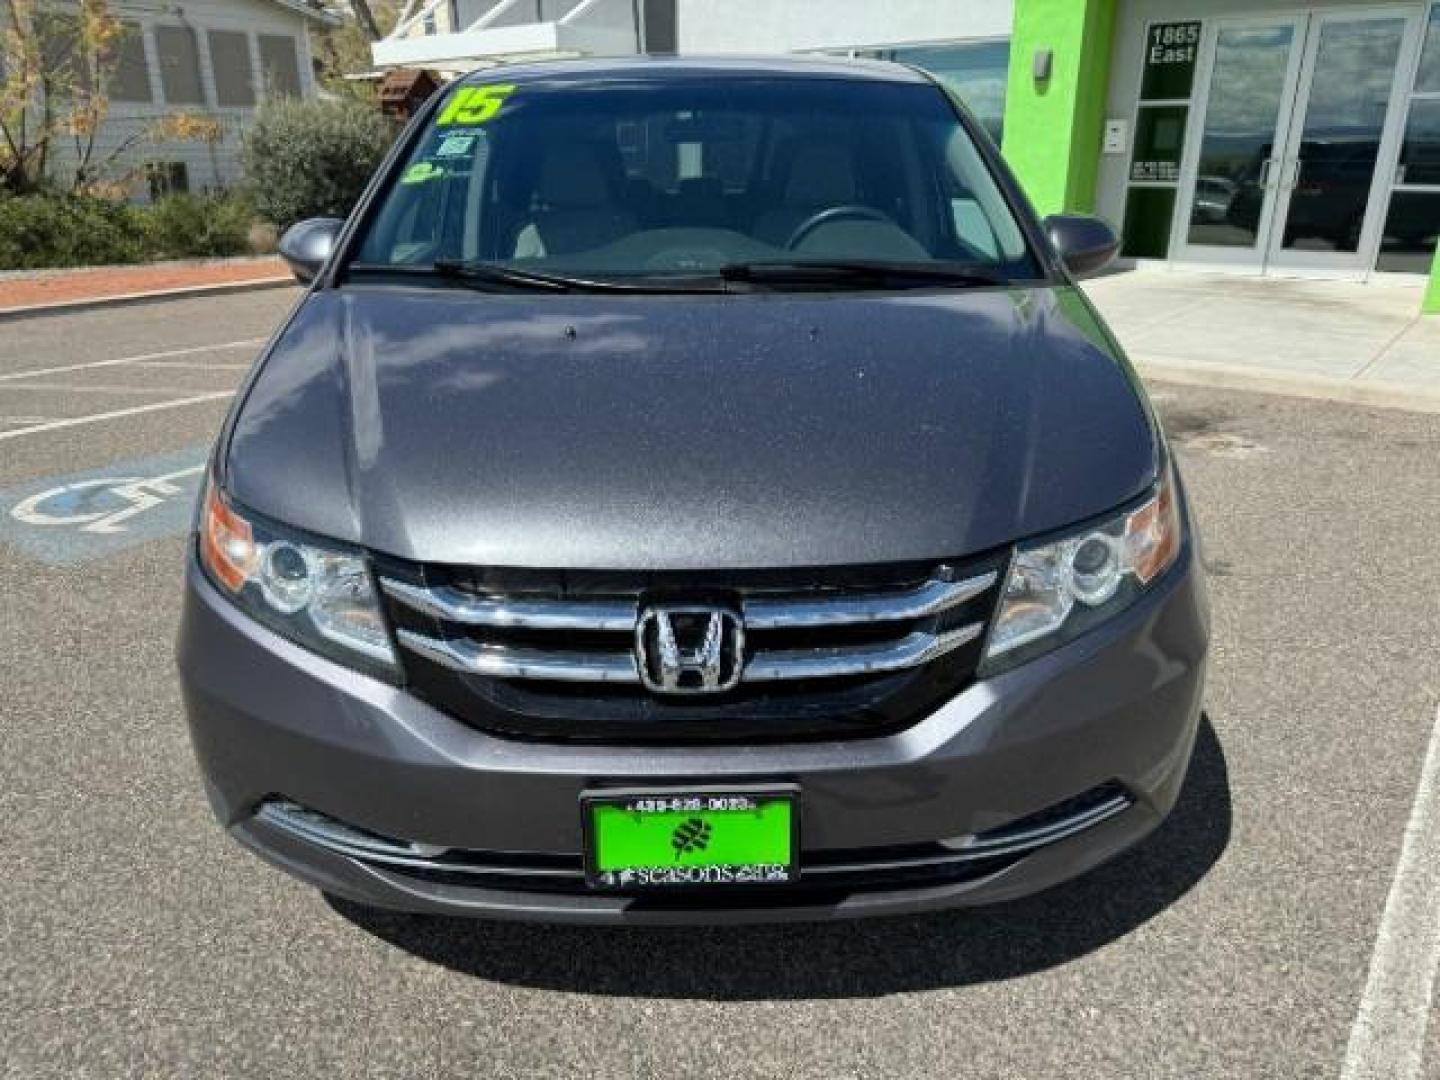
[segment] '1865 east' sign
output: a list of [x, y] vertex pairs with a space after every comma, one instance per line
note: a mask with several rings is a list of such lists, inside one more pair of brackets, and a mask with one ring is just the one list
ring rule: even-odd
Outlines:
[[1147, 101], [1189, 99], [1197, 62], [1202, 24], [1198, 21], [1153, 24], [1147, 35], [1141, 98]]

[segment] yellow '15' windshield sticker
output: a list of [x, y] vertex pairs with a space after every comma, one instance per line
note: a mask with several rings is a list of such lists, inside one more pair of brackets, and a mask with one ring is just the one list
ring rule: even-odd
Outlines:
[[516, 88], [514, 84], [494, 84], [490, 85], [461, 87], [449, 100], [436, 121], [437, 127], [483, 124], [497, 115], [506, 99]]

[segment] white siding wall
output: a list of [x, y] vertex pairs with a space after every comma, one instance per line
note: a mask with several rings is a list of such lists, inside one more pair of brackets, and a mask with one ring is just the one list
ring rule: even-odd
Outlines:
[[797, 51], [893, 45], [974, 38], [1009, 38], [1013, 23], [1013, 0], [677, 0], [678, 51], [693, 54], [736, 53], [771, 54]]
[[[143, 34], [152, 98], [150, 103], [112, 101], [107, 122], [97, 137], [94, 159], [99, 160], [158, 118], [174, 112], [195, 112], [221, 121], [223, 136], [213, 146], [204, 142], [153, 143], [143, 140], [127, 151], [123, 160], [133, 167], [148, 161], [186, 163], [191, 191], [229, 187], [240, 178], [239, 156], [242, 136], [256, 114], [253, 107], [219, 107], [205, 30], [213, 28], [247, 33], [258, 97], [261, 73], [258, 34], [286, 35], [295, 39], [302, 95], [312, 97], [316, 90], [307, 30], [311, 20], [270, 0], [185, 0], [182, 14], [171, 13], [181, 9], [142, 0], [119, 0], [113, 8], [124, 21], [139, 23]], [[205, 98], [204, 104], [165, 104], [154, 32], [156, 25], [186, 26], [196, 30], [200, 72]], [[63, 175], [75, 154], [68, 135], [55, 144], [53, 172]], [[146, 186], [141, 179], [133, 190], [138, 198], [146, 197]]]

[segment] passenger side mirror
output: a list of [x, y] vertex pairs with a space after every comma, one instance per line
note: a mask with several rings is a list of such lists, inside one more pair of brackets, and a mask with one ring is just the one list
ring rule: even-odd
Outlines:
[[1120, 241], [1113, 228], [1104, 220], [1095, 216], [1066, 214], [1047, 217], [1044, 222], [1046, 232], [1053, 246], [1072, 275], [1079, 279], [1095, 274], [1110, 264], [1119, 250]]
[[302, 283], [309, 283], [316, 277], [331, 255], [344, 224], [342, 220], [334, 218], [315, 218], [297, 223], [285, 232], [278, 245], [278, 252], [288, 265], [296, 279]]

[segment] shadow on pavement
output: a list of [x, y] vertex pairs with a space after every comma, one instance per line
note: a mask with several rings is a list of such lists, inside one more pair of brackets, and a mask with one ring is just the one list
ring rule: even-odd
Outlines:
[[814, 924], [723, 927], [603, 928], [517, 924], [396, 914], [330, 898], [330, 905], [346, 920], [413, 955], [472, 976], [532, 988], [595, 994], [739, 1001], [748, 1000], [870, 997], [1017, 977], [1067, 963], [1129, 933], [1171, 905], [1199, 881], [1223, 853], [1231, 834], [1231, 800], [1226, 761], [1209, 717], [1202, 719], [1193, 760], [1180, 800], [1166, 822], [1137, 847], [1078, 880], [1030, 898], [1003, 905], [924, 916]]

